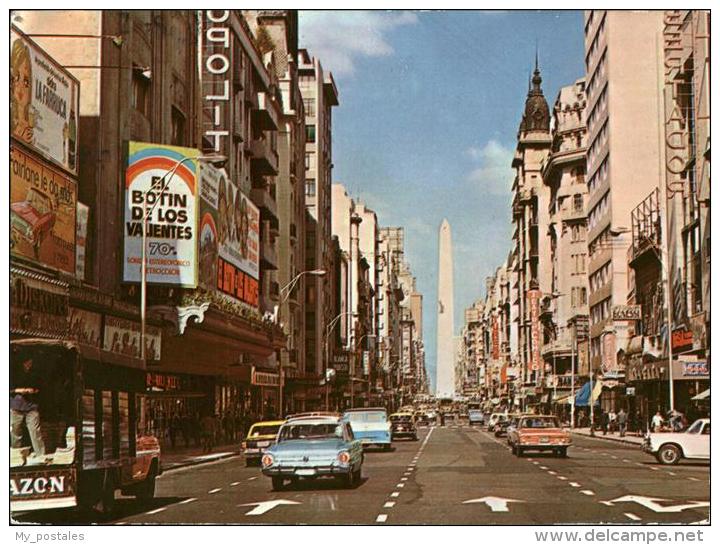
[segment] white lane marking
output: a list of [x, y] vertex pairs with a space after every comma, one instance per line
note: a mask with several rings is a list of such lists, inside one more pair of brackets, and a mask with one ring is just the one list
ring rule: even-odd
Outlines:
[[216, 488], [209, 491], [208, 490], [208, 494], [213, 494], [218, 492], [223, 489], [221, 488]]
[[656, 467], [650, 466], [649, 469], [656, 471], [660, 470]]
[[631, 463], [631, 461], [627, 459], [623, 459], [622, 461], [626, 463]]
[[528, 461], [533, 461], [533, 459], [531, 458], [527, 458]]
[[387, 521], [388, 514], [379, 514], [376, 519], [376, 522], [380, 522], [383, 523]]
[[178, 503], [183, 504], [187, 504], [191, 503], [198, 500], [196, 499], [198, 498], [191, 497], [193, 498], [189, 498]]
[[570, 482], [569, 485], [576, 488], [582, 486], [579, 483], [575, 482]]
[[589, 490], [582, 490], [581, 493], [586, 495], [591, 496], [595, 495], [595, 493], [593, 491]]
[[127, 523], [127, 521], [119, 521], [121, 522], [116, 522], [115, 525], [126, 525]]
[[548, 474], [552, 475], [556, 475], [558, 474], [554, 471], [548, 471]]
[[403, 488], [405, 486], [404, 483], [400, 483], [395, 486], [398, 488]]
[[396, 502], [390, 501], [389, 501], [385, 503], [383, 507], [386, 508], [390, 508], [394, 507], [395, 503]]
[[539, 463], [540, 462], [536, 461], [531, 462], [535, 465], [539, 465]]
[[150, 515], [151, 515], [159, 513], [164, 511], [168, 508], [166, 507], [163, 507], [150, 511], [145, 514]]
[[253, 477], [248, 478], [248, 481], [250, 481], [254, 480], [258, 478], [257, 476], [253, 476]]
[[543, 470], [547, 470], [549, 468], [546, 466], [541, 466], [543, 465], [539, 466], [539, 468]]
[[407, 470], [409, 472], [414, 470], [416, 468], [412, 467], [408, 467]]
[[618, 458], [617, 456], [611, 455], [611, 458], [617, 460]]
[[642, 467], [645, 467], [645, 464], [639, 462], [635, 462], [635, 465]]
[[624, 513], [625, 516], [630, 519], [634, 521], [638, 521], [642, 519], [636, 515], [635, 515], [632, 513]]
[[401, 493], [396, 491], [396, 492], [391, 493], [391, 497], [395, 497], [395, 498], [399, 497], [400, 494]]
[[240, 484], [241, 483], [237, 481], [235, 482], [230, 483], [230, 486], [236, 486]]
[[560, 480], [565, 481], [569, 479], [567, 477], [558, 475], [557, 478]]
[[697, 481], [701, 480], [694, 477], [688, 477], [688, 480], [695, 481]]
[[399, 480], [403, 481], [403, 482], [408, 480], [408, 477], [403, 477]]
[[676, 476], [676, 473], [672, 472], [673, 471], [668, 471], [667, 473], [672, 476]]

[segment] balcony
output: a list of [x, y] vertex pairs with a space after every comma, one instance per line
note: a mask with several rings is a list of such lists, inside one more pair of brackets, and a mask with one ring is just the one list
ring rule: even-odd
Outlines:
[[251, 199], [256, 206], [260, 209], [262, 221], [269, 221], [272, 226], [277, 227], [278, 223], [277, 204], [270, 192], [268, 187], [263, 188], [253, 188], [251, 191]]
[[279, 160], [277, 152], [271, 148], [271, 143], [269, 139], [263, 138], [258, 138], [250, 142], [249, 149], [252, 156], [251, 161], [251, 168], [254, 174], [263, 175], [277, 175], [278, 171]]
[[276, 270], [278, 261], [276, 248], [274, 242], [270, 242], [267, 237], [261, 237], [260, 244], [260, 261], [261, 267], [267, 270]]
[[661, 246], [661, 223], [659, 201], [659, 190], [655, 189], [652, 193], [639, 204], [631, 213], [632, 235], [632, 257], [630, 263], [630, 267], [637, 268], [646, 257], [654, 257], [660, 260], [661, 254], [659, 249]]
[[262, 130], [277, 130], [279, 126], [278, 116], [275, 110], [275, 104], [265, 92], [259, 92], [257, 95], [257, 108], [252, 108], [252, 121], [256, 127]]

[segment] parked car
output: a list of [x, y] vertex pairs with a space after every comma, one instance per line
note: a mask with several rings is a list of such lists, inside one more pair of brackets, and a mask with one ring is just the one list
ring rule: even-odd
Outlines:
[[508, 441], [514, 454], [521, 457], [527, 450], [550, 451], [561, 457], [566, 457], [568, 448], [571, 444], [571, 438], [569, 433], [559, 425], [557, 418], [553, 416], [527, 415], [519, 418], [516, 426], [508, 431]]
[[415, 426], [414, 417], [411, 413], [403, 412], [399, 413], [390, 414], [391, 430], [391, 434], [392, 440], [402, 437], [409, 438], [414, 441], [418, 440], [416, 425]]
[[242, 449], [244, 453], [246, 464], [248, 466], [259, 463], [263, 454], [275, 441], [280, 428], [284, 421], [265, 421], [253, 424], [249, 430], [246, 438], [242, 444]]
[[659, 463], [670, 465], [676, 464], [683, 458], [687, 459], [710, 460], [710, 419], [698, 419], [683, 432], [669, 432], [649, 433], [646, 437], [641, 449], [646, 453], [654, 455]]
[[468, 413], [469, 426], [478, 425], [482, 426], [485, 421], [484, 413], [480, 410], [476, 409], [471, 409]]
[[343, 414], [343, 420], [350, 423], [353, 433], [361, 442], [363, 447], [378, 446], [388, 451], [392, 445], [392, 437], [391, 424], [387, 416], [387, 412], [385, 408], [359, 408], [357, 409], [350, 409]]
[[494, 432], [495, 437], [501, 437], [507, 435], [507, 431], [511, 425], [516, 424], [517, 420], [517, 415], [510, 415], [505, 419], [501, 420], [495, 425]]
[[497, 424], [507, 419], [508, 417], [507, 413], [492, 413], [488, 421], [487, 428], [488, 432], [493, 432]]
[[281, 426], [276, 442], [266, 450], [261, 459], [263, 474], [271, 478], [273, 490], [281, 490], [288, 479], [293, 485], [301, 478], [313, 479], [321, 477], [332, 477], [338, 479], [343, 486], [350, 488], [360, 482], [364, 457], [361, 442], [356, 439], [349, 423], [336, 416], [316, 416], [289, 419]]

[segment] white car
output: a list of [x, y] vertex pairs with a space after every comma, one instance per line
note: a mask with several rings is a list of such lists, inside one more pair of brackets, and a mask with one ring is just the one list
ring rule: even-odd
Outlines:
[[670, 465], [677, 464], [681, 459], [710, 460], [710, 419], [697, 419], [687, 430], [680, 432], [664, 432], [648, 434], [642, 447], [643, 451], [655, 456], [659, 463]]

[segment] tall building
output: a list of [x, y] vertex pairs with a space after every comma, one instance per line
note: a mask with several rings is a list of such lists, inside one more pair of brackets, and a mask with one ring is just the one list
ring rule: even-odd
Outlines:
[[632, 209], [658, 187], [663, 175], [661, 116], [662, 107], [660, 89], [663, 60], [659, 45], [659, 36], [663, 26], [663, 11], [610, 11], [598, 10], [585, 13], [586, 117], [588, 140], [587, 146], [588, 220], [588, 263], [578, 264], [578, 270], [587, 270], [589, 281], [589, 358], [593, 371], [617, 369], [617, 350], [627, 345], [630, 331], [625, 322], [613, 322], [612, 313], [615, 306], [626, 304], [628, 298], [627, 255], [630, 235], [618, 233], [629, 229]]
[[455, 361], [456, 348], [454, 342], [454, 319], [453, 256], [451, 230], [447, 219], [443, 219], [439, 229], [438, 263], [437, 330], [436, 383], [436, 397], [452, 397], [456, 394], [455, 383]]
[[[543, 294], [541, 313], [543, 328], [543, 355], [545, 368], [549, 370], [545, 384], [547, 392], [546, 398], [550, 402], [553, 394], [558, 398], [569, 394], [570, 383], [565, 375], [571, 371], [575, 343], [569, 323], [587, 320], [588, 310], [588, 283], [587, 270], [582, 266], [587, 249], [586, 201], [587, 189], [585, 174], [586, 131], [585, 122], [585, 81], [582, 77], [573, 84], [561, 88], [553, 105], [551, 129], [552, 146], [542, 171], [543, 181], [550, 189], [548, 235], [550, 239], [550, 256], [551, 278], [550, 293]], [[580, 374], [587, 375], [587, 370], [579, 369]]]
[[514, 228], [513, 246], [516, 281], [513, 304], [517, 305], [518, 319], [516, 325], [518, 340], [518, 363], [521, 369], [521, 382], [527, 383], [526, 402], [535, 402], [536, 391], [532, 385], [539, 386], [544, 369], [541, 357], [542, 339], [542, 326], [539, 319], [541, 295], [551, 293], [550, 240], [546, 233], [549, 222], [549, 208], [550, 190], [542, 183], [542, 167], [551, 149], [550, 120], [549, 108], [541, 87], [542, 79], [536, 58], [536, 64], [525, 103], [524, 111], [517, 135], [517, 143], [512, 165], [516, 172], [512, 188], [513, 193], [512, 212]]
[[[331, 228], [332, 128], [332, 108], [338, 105], [338, 91], [331, 73], [324, 71], [318, 59], [311, 57], [307, 50], [300, 49], [298, 64], [300, 90], [303, 98], [306, 136], [305, 163], [305, 200], [307, 208], [305, 270], [325, 269], [329, 270], [332, 233]], [[324, 282], [322, 277], [306, 278], [305, 312], [306, 350], [306, 372], [322, 378], [326, 367], [323, 357], [324, 333], [327, 326], [332, 320], [330, 282]], [[308, 406], [319, 406], [322, 400], [316, 396]]]

